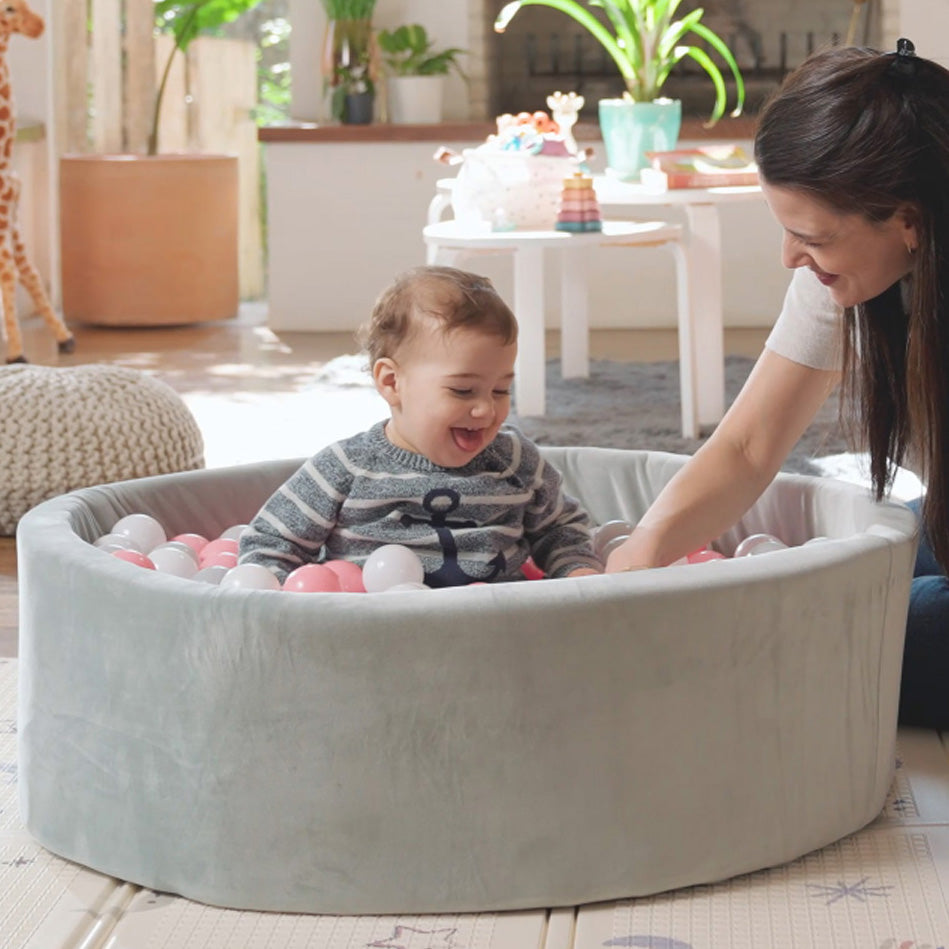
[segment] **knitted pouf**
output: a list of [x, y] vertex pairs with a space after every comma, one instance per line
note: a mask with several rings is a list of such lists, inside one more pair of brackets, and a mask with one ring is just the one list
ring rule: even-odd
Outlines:
[[42, 501], [80, 487], [204, 467], [203, 443], [198, 424], [178, 394], [168, 385], [140, 371], [109, 365], [87, 365], [65, 368], [18, 364], [0, 367], [0, 535], [13, 535], [21, 515]]

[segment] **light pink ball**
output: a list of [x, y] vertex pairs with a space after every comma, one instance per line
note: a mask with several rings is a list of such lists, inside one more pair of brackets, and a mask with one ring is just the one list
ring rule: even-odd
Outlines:
[[366, 589], [363, 580], [362, 568], [354, 562], [346, 560], [330, 560], [325, 562], [324, 566], [338, 577], [340, 590], [344, 592], [365, 593]]
[[322, 564], [306, 564], [294, 570], [287, 576], [282, 585], [284, 591], [303, 593], [337, 592], [341, 590], [340, 580], [336, 573]]

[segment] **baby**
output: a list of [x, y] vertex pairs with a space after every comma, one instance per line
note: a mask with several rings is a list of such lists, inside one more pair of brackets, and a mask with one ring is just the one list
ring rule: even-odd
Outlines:
[[563, 493], [561, 476], [517, 429], [503, 424], [509, 413], [517, 345], [517, 325], [513, 314], [487, 278], [453, 268], [428, 265], [404, 273], [377, 299], [368, 325], [361, 330], [376, 388], [389, 405], [390, 417], [365, 432], [333, 444], [309, 459], [274, 493], [241, 536], [239, 562], [263, 564], [283, 580], [289, 572], [306, 563], [345, 558], [361, 565], [373, 551], [384, 544], [401, 544], [413, 550], [422, 561], [427, 586], [438, 587], [523, 579], [521, 568], [530, 557], [549, 578], [602, 573], [602, 565], [593, 551], [591, 519], [575, 499]]

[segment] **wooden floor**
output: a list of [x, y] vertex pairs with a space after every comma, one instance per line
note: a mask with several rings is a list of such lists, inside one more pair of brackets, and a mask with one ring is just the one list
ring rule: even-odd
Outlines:
[[[182, 394], [196, 390], [234, 393], [295, 391], [325, 362], [337, 356], [357, 351], [352, 333], [273, 333], [267, 326], [266, 304], [246, 303], [235, 320], [178, 327], [130, 329], [73, 327], [78, 342], [74, 355], [58, 356], [53, 340], [39, 320], [25, 321], [23, 328], [27, 356], [33, 364], [67, 366], [88, 363], [109, 363], [135, 368], [155, 374]], [[591, 357], [639, 361], [671, 359], [676, 356], [676, 338], [674, 330], [602, 330], [591, 333]], [[0, 658], [17, 656], [17, 587], [15, 539], [0, 536]], [[726, 332], [726, 353], [753, 356], [759, 352], [767, 330], [736, 329]], [[557, 333], [548, 335], [549, 355], [558, 354]]]

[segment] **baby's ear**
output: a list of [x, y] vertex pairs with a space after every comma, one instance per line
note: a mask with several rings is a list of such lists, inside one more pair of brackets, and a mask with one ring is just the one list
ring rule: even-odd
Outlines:
[[390, 406], [397, 406], [400, 402], [398, 387], [398, 370], [394, 361], [388, 357], [381, 357], [374, 362], [372, 369], [373, 379], [377, 390]]

